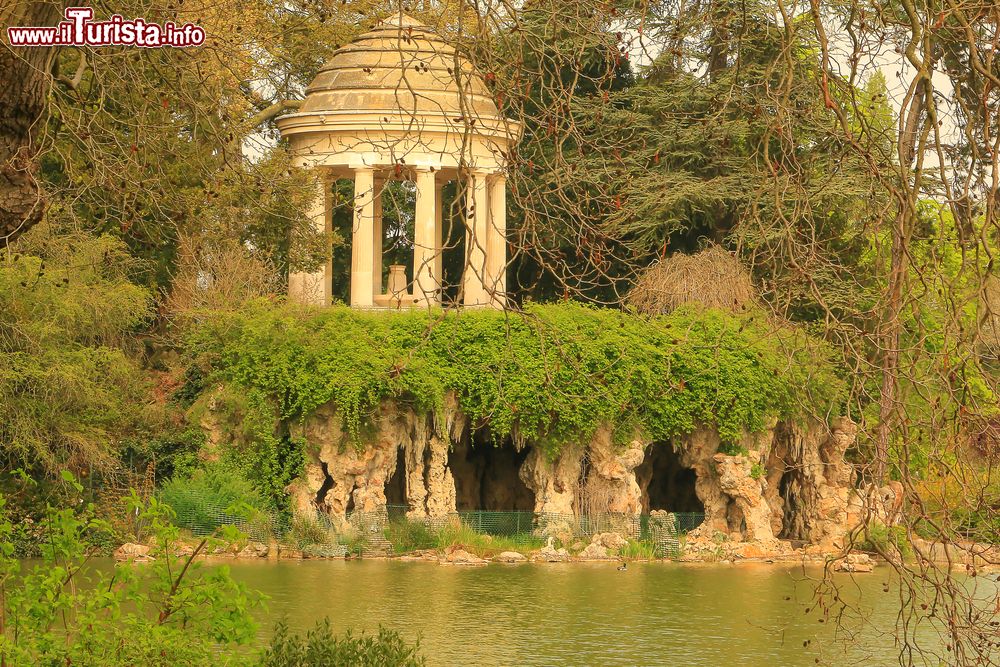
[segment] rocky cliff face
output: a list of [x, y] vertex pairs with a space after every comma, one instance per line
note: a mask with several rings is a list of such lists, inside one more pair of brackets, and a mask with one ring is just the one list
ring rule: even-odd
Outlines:
[[754, 541], [769, 542], [777, 538], [797, 540], [836, 549], [845, 531], [858, 522], [850, 510], [854, 503], [854, 471], [844, 457], [846, 451], [855, 441], [858, 427], [847, 418], [840, 418], [830, 426], [817, 422], [802, 425], [779, 422], [763, 433], [746, 435], [739, 449], [747, 453], [732, 454], [720, 453], [718, 435], [712, 430], [700, 430], [690, 435], [682, 446], [682, 461], [698, 473], [696, 490], [705, 507], [706, 517], [701, 527], [690, 535], [689, 539], [718, 542], [721, 537], [732, 542]]
[[[843, 454], [854, 443], [857, 427], [848, 419], [838, 419], [829, 426], [817, 422], [806, 424], [776, 423], [761, 433], [745, 435], [738, 444], [724, 449], [716, 430], [702, 427], [673, 443], [651, 443], [636, 435], [617, 445], [611, 429], [604, 426], [578, 445], [564, 448], [554, 460], [523, 442], [516, 465], [489, 477], [494, 499], [503, 474], [532, 494], [534, 512], [549, 515], [609, 514], [634, 519], [648, 504], [648, 488], [665, 483], [648, 466], [651, 447], [674, 447], [675, 465], [695, 473], [694, 491], [705, 512], [704, 524], [689, 534], [688, 544], [754, 543], [772, 551], [779, 540], [794, 539], [835, 549], [846, 530], [853, 525], [854, 473]], [[439, 519], [455, 512], [459, 505], [455, 487], [471, 488], [461, 476], [475, 473], [484, 479], [481, 462], [470, 464], [466, 458], [471, 445], [470, 425], [453, 397], [441, 414], [418, 414], [412, 407], [386, 401], [360, 447], [350, 441], [333, 407], [323, 406], [291, 431], [307, 443], [305, 473], [288, 488], [297, 511], [304, 513], [321, 511], [342, 522], [350, 511], [383, 512], [386, 505], [386, 485], [394, 474], [401, 475], [408, 516]], [[203, 420], [216, 448], [223, 437], [209, 411]]]
[[294, 435], [302, 437], [308, 444], [304, 475], [289, 487], [294, 506], [300, 512], [323, 511], [335, 519], [343, 519], [348, 511], [376, 512], [384, 509], [386, 504], [385, 487], [399, 465], [398, 449], [403, 449], [404, 485], [409, 517], [444, 517], [456, 510], [455, 482], [448, 463], [450, 442], [466, 429], [466, 420], [455, 404], [450, 404], [441, 416], [417, 414], [413, 409], [387, 402], [383, 405], [363, 448], [351, 443], [337, 416], [327, 405], [312, 414]]

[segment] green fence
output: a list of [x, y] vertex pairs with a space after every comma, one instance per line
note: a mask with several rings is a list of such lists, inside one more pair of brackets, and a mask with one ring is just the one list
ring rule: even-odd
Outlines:
[[288, 535], [292, 518], [286, 513], [262, 511], [247, 507], [242, 508], [224, 505], [207, 498], [201, 497], [192, 502], [186, 497], [182, 503], [168, 503], [175, 514], [174, 523], [179, 527], [190, 531], [192, 535], [199, 537], [209, 536], [222, 526], [236, 526], [252, 541], [265, 542]]
[[275, 539], [320, 556], [332, 556], [350, 553], [359, 555], [394, 554], [416, 549], [441, 547], [444, 540], [496, 539], [497, 543], [536, 548], [548, 544], [567, 547], [587, 543], [598, 533], [617, 533], [648, 548], [657, 558], [675, 558], [680, 555], [682, 536], [700, 524], [705, 516], [701, 513], [678, 513], [660, 512], [638, 515], [583, 515], [508, 511], [464, 510], [433, 518], [408, 516], [409, 507], [391, 504], [376, 512], [350, 512], [343, 521], [319, 512], [315, 517], [291, 518], [287, 514], [258, 512], [244, 515], [227, 508], [201, 503], [196, 507], [176, 508], [175, 524], [197, 536], [209, 535], [221, 525], [235, 525], [253, 541], [265, 542]]
[[657, 512], [635, 516], [614, 514], [586, 515], [543, 513], [524, 511], [463, 510], [441, 517], [430, 518], [407, 516], [409, 507], [389, 504], [382, 512], [350, 512], [345, 522], [355, 529], [355, 535], [373, 537], [367, 543], [361, 539], [355, 550], [363, 554], [399, 552], [400, 542], [411, 548], [427, 548], [435, 545], [432, 537], [443, 532], [446, 537], [453, 536], [457, 529], [467, 529], [477, 534], [505, 539], [503, 543], [526, 546], [541, 546], [549, 541], [562, 546], [570, 546], [575, 543], [587, 543], [597, 533], [617, 533], [633, 541], [646, 544], [659, 558], [675, 558], [680, 555], [682, 536], [702, 523], [704, 513], [679, 513]]

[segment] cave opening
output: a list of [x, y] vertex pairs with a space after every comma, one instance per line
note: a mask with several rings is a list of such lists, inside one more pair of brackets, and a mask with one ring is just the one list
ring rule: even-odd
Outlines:
[[404, 447], [397, 447], [396, 464], [392, 475], [386, 480], [385, 487], [385, 492], [386, 504], [390, 506], [396, 505], [401, 506], [406, 505], [407, 501], [406, 492], [406, 475], [405, 452]]
[[778, 484], [778, 494], [783, 506], [782, 529], [777, 536], [779, 539], [798, 540], [806, 541], [808, 537], [807, 529], [803, 523], [801, 513], [797, 511], [801, 506], [800, 500], [802, 489], [802, 480], [801, 471], [793, 467], [786, 470]]
[[520, 478], [519, 471], [528, 454], [528, 448], [516, 449], [511, 438], [507, 437], [496, 444], [484, 429], [464, 436], [450, 451], [448, 464], [454, 478], [456, 493], [456, 506], [459, 511], [476, 510], [499, 511], [534, 511], [534, 494]]
[[329, 508], [326, 502], [326, 497], [329, 492], [334, 486], [334, 482], [329, 472], [327, 463], [321, 461], [320, 464], [323, 475], [323, 481], [315, 496], [314, 503], [316, 508], [320, 511], [325, 512], [329, 512]]
[[682, 465], [678, 454], [670, 442], [655, 442], [647, 447], [645, 459], [635, 470], [636, 480], [642, 492], [642, 511], [647, 513], [653, 510], [664, 510], [672, 512], [704, 512], [704, 507], [697, 495], [695, 486], [697, 478], [695, 471]]

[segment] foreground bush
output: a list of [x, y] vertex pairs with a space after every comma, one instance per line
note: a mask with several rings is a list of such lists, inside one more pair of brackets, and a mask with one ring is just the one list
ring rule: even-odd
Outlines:
[[355, 636], [349, 632], [343, 637], [334, 636], [328, 620], [324, 620], [303, 636], [289, 633], [287, 625], [283, 622], [278, 623], [269, 647], [264, 653], [259, 664], [263, 667], [423, 667], [427, 662], [419, 654], [419, 643], [410, 646], [394, 631], [380, 628], [377, 635], [365, 635]]
[[[0, 518], [0, 600], [4, 601], [0, 622], [0, 663], [13, 667], [30, 666], [157, 667], [218, 667], [241, 662], [239, 647], [254, 638], [256, 628], [250, 614], [261, 598], [233, 580], [225, 567], [205, 568], [196, 558], [209, 542], [204, 540], [192, 555], [180, 558], [171, 554], [179, 532], [170, 524], [171, 511], [154, 499], [146, 505], [133, 496], [132, 509], [152, 537], [151, 562], [137, 566], [125, 563], [107, 572], [89, 563], [88, 533], [103, 528], [91, 509], [50, 509], [43, 525], [42, 562], [23, 572], [10, 539], [13, 530], [7, 518]], [[80, 490], [72, 475], [66, 481]]]

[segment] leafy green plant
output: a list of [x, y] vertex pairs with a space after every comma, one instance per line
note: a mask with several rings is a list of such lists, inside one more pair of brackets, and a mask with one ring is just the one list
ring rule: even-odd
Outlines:
[[175, 477], [167, 482], [159, 492], [159, 499], [172, 510], [180, 525], [199, 535], [210, 534], [223, 525], [236, 523], [255, 524], [268, 524], [270, 506], [253, 485], [231, 467], [217, 463], [193, 471], [189, 477]]
[[766, 475], [766, 469], [764, 465], [758, 462], [751, 465], [751, 478], [755, 480], [759, 480]]
[[[206, 537], [187, 558], [172, 555], [179, 531], [173, 526], [171, 509], [154, 499], [145, 504], [133, 494], [132, 509], [148, 527], [152, 535], [151, 562], [139, 566], [119, 563], [111, 573], [88, 566], [91, 550], [85, 538], [86, 532], [101, 528], [91, 505], [49, 510], [42, 526], [44, 537], [40, 563], [22, 572], [10, 540], [13, 528], [4, 514], [0, 520], [0, 599], [4, 605], [0, 620], [0, 661], [9, 665], [95, 665], [125, 667], [139, 664], [160, 667], [184, 664], [196, 667], [239, 664], [236, 647], [253, 639], [256, 630], [251, 614], [261, 599], [233, 580], [225, 568], [206, 568], [196, 559], [212, 541]], [[225, 539], [237, 539], [239, 535], [227, 528]], [[65, 481], [82, 490], [71, 474]], [[6, 502], [0, 496], [0, 515]]]
[[775, 323], [760, 313], [737, 315], [711, 310], [679, 309], [666, 316], [648, 318], [575, 304], [529, 305], [523, 314], [482, 311], [455, 313], [423, 312], [382, 314], [337, 307], [309, 312], [260, 302], [237, 313], [221, 312], [209, 317], [188, 339], [187, 352], [215, 383], [227, 385], [256, 405], [262, 418], [256, 441], [265, 449], [275, 448], [275, 424], [304, 419], [321, 405], [332, 402], [350, 435], [359, 443], [383, 399], [400, 398], [427, 412], [443, 410], [446, 394], [453, 393], [472, 422], [486, 424], [496, 439], [516, 432], [552, 454], [592, 432], [602, 423], [611, 424], [622, 440], [639, 428], [655, 440], [667, 440], [704, 424], [715, 425], [725, 441], [736, 442], [744, 431], [761, 431], [770, 419], [828, 412], [842, 398], [844, 384], [832, 371], [830, 347], [797, 329]]
[[303, 636], [290, 633], [284, 620], [277, 624], [269, 646], [262, 654], [258, 663], [262, 667], [422, 667], [427, 663], [419, 653], [419, 641], [412, 645], [404, 641], [397, 632], [380, 627], [376, 635], [361, 634], [356, 636], [349, 630], [342, 638], [334, 634], [327, 618]]
[[438, 547], [438, 539], [434, 532], [422, 521], [411, 521], [404, 518], [391, 521], [387, 524], [384, 533], [387, 540], [392, 544], [394, 553], [401, 554], [423, 549], [432, 549]]
[[629, 539], [627, 543], [619, 551], [619, 556], [624, 559], [629, 560], [653, 560], [657, 558], [656, 549], [655, 545], [649, 541]]
[[907, 537], [905, 526], [899, 525], [888, 527], [881, 523], [874, 522], [865, 527], [863, 540], [856, 545], [859, 550], [875, 553], [884, 554], [898, 553], [904, 558], [910, 558], [913, 554], [912, 547]]

